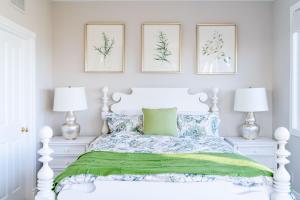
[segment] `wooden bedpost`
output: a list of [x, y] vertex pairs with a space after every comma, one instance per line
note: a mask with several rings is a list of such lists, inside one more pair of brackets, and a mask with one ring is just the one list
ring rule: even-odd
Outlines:
[[104, 88], [103, 86], [102, 93], [103, 93], [102, 100], [102, 114], [101, 112], [102, 120], [102, 131], [101, 129], [102, 134], [107, 134], [109, 131], [106, 119], [106, 116], [109, 110], [108, 103], [108, 88], [106, 85]]
[[218, 115], [219, 113], [218, 102], [218, 98], [219, 88], [213, 88], [212, 91], [213, 94], [211, 98], [212, 100], [211, 112], [212, 112]]
[[283, 127], [278, 127], [280, 128], [277, 128], [274, 134], [275, 139], [276, 139], [278, 144], [278, 148], [276, 153], [277, 157], [276, 161], [278, 165], [273, 177], [273, 191], [271, 195], [271, 200], [291, 200], [293, 199], [290, 194], [291, 193], [290, 182], [291, 178], [289, 172], [286, 170], [285, 165], [289, 163], [289, 161], [286, 157], [290, 156], [290, 152], [286, 150], [285, 146], [290, 137], [290, 133], [287, 129]]
[[50, 155], [53, 153], [53, 149], [49, 148], [48, 144], [53, 135], [53, 132], [51, 128], [47, 126], [45, 126], [40, 130], [40, 134], [39, 134], [42, 145], [42, 147], [38, 152], [41, 156], [39, 159], [40, 162], [42, 162], [42, 167], [39, 171], [37, 175], [37, 180], [38, 184], [37, 187], [38, 191], [35, 197], [35, 200], [55, 200], [55, 194], [53, 190], [52, 191], [53, 185], [53, 179], [54, 173], [52, 169], [50, 168], [48, 164], [52, 159]]

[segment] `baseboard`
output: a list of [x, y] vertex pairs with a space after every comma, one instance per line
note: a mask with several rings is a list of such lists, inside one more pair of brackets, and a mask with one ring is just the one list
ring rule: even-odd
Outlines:
[[296, 199], [296, 200], [300, 200], [300, 193], [294, 190], [293, 189], [293, 193]]

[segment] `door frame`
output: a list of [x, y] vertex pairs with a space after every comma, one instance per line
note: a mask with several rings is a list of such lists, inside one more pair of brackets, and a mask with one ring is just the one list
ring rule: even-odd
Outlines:
[[36, 152], [37, 147], [36, 128], [36, 68], [35, 63], [36, 57], [35, 52], [36, 38], [36, 34], [33, 32], [0, 15], [0, 30], [5, 31], [9, 33], [17, 36], [25, 40], [28, 51], [29, 56], [28, 61], [28, 70], [26, 74], [26, 78], [29, 82], [29, 93], [27, 93], [28, 98], [31, 103], [29, 106], [29, 110], [31, 110], [31, 115], [26, 117], [28, 120], [29, 135], [28, 140], [29, 140], [28, 149], [29, 154], [27, 159], [30, 164], [30, 169], [33, 169], [26, 174], [25, 191], [25, 199], [33, 199], [36, 191], [36, 157], [37, 159]]
[[294, 101], [294, 93], [293, 91], [295, 90], [294, 85], [295, 81], [299, 81], [300, 80], [296, 80], [294, 65], [294, 34], [295, 30], [294, 23], [294, 13], [298, 10], [300, 9], [300, 2], [298, 2], [296, 3], [290, 7], [290, 86], [289, 84], [290, 92], [290, 96], [289, 117], [289, 122], [290, 130], [291, 134], [297, 137], [300, 137], [300, 131], [293, 128], [293, 119]]

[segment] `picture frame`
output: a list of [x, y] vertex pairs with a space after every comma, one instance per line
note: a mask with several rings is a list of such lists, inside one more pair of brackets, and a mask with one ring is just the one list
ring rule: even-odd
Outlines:
[[125, 64], [125, 24], [117, 22], [90, 22], [85, 25], [85, 72], [124, 72]]
[[196, 44], [197, 42], [196, 49], [197, 65], [196, 74], [237, 74], [237, 24], [196, 24]]
[[174, 23], [162, 22], [150, 22], [148, 23], [143, 23], [141, 28], [142, 40], [141, 55], [142, 53], [142, 65], [141, 72], [147, 72], [172, 73], [176, 73], [181, 72], [181, 24], [173, 22]]

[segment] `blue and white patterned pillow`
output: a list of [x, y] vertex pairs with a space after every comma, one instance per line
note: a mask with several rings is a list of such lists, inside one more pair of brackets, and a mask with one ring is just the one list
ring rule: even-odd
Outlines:
[[121, 114], [109, 113], [107, 116], [107, 122], [110, 132], [120, 132], [124, 131], [137, 132], [142, 132], [143, 128], [143, 119], [142, 115], [125, 115]]
[[194, 137], [203, 136], [219, 136], [219, 127], [220, 121], [219, 116], [213, 113], [207, 113], [209, 114], [199, 115], [183, 114], [179, 114], [177, 120], [178, 129], [179, 129], [178, 135], [179, 137], [186, 136], [196, 136]]

